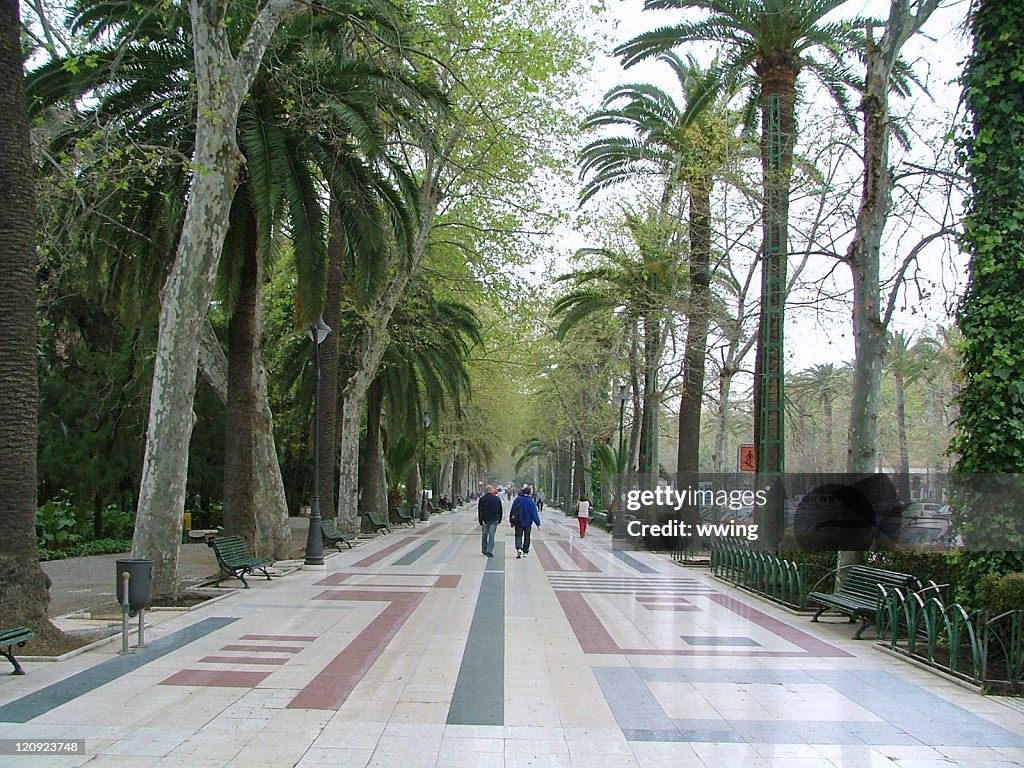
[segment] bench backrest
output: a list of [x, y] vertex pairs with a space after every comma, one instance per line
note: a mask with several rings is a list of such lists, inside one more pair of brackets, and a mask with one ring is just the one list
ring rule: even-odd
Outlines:
[[241, 536], [235, 535], [230, 535], [213, 539], [209, 543], [214, 550], [218, 558], [227, 564], [249, 561], [254, 559], [245, 541]]
[[329, 537], [334, 537], [339, 535], [337, 528], [336, 521], [333, 517], [326, 519], [322, 519], [320, 524], [322, 532]]
[[905, 588], [914, 584], [917, 580], [911, 575], [863, 566], [856, 565], [849, 568], [837, 593], [853, 597], [863, 598], [872, 601], [877, 601], [881, 596], [880, 586]]

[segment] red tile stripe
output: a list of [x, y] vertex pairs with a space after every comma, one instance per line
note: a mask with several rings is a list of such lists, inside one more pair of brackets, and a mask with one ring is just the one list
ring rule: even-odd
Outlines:
[[198, 670], [186, 669], [178, 672], [160, 683], [166, 685], [202, 686], [209, 687], [255, 687], [272, 673], [270, 672], [227, 671], [213, 670]]
[[601, 569], [584, 556], [578, 548], [571, 545], [570, 541], [559, 541], [558, 543], [569, 555], [575, 564], [579, 567], [581, 571], [588, 572], [600, 572]]
[[546, 544], [538, 541], [532, 544], [533, 549], [544, 571], [549, 572], [564, 570]]
[[771, 632], [777, 636], [803, 649], [811, 655], [827, 657], [832, 656], [851, 656], [845, 652], [828, 643], [768, 615], [743, 602], [724, 594], [719, 593], [705, 596], [710, 600], [724, 607], [745, 619]]
[[298, 653], [305, 649], [301, 646], [270, 646], [239, 644], [230, 644], [222, 647], [220, 650], [225, 651], [271, 652], [288, 653]]
[[444, 575], [439, 575], [435, 581], [433, 586], [436, 588], [456, 588], [460, 582], [462, 576], [458, 575], [446, 574]]
[[315, 599], [380, 601], [389, 600], [388, 606], [303, 688], [288, 704], [287, 708], [299, 708], [329, 710], [338, 710], [379, 657], [422, 600], [426, 592], [379, 592], [352, 590], [339, 590], [318, 594]]
[[300, 642], [312, 642], [316, 640], [318, 636], [298, 635], [275, 635], [253, 634], [242, 635], [241, 640], [285, 641]]
[[319, 581], [315, 582], [315, 585], [324, 586], [336, 586], [340, 584], [351, 577], [357, 575], [352, 573], [333, 573]]
[[406, 536], [406, 537], [353, 564], [353, 567], [367, 567], [375, 564], [384, 559], [395, 552], [411, 543], [416, 541], [416, 536]]
[[281, 665], [283, 665], [291, 659], [286, 658], [258, 657], [242, 656], [208, 656], [200, 659], [198, 663], [235, 664]]
[[[743, 657], [850, 657], [848, 653], [779, 622], [784, 629], [790, 631], [785, 634], [775, 629], [771, 624], [777, 621], [763, 614], [760, 621], [752, 615], [746, 618], [804, 649], [800, 651], [753, 649], [685, 649], [621, 648], [607, 630], [581, 593], [566, 591], [555, 591], [556, 595], [583, 652], [590, 654], [618, 654], [640, 656], [708, 656]], [[756, 610], [723, 595], [708, 595], [709, 600], [724, 597], [725, 601], [714, 600], [742, 616], [738, 606], [749, 609], [754, 614], [760, 614]], [[797, 633], [806, 636], [800, 643], [791, 633]], [[727, 604], [731, 599], [735, 606]]]

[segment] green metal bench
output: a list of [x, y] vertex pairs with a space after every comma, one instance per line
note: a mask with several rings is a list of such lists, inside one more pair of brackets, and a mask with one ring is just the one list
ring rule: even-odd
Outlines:
[[861, 639], [861, 635], [866, 628], [878, 619], [884, 593], [883, 588], [895, 588], [913, 591], [919, 587], [918, 580], [911, 575], [859, 565], [849, 566], [835, 593], [811, 592], [807, 595], [810, 601], [817, 603], [822, 607], [812, 616], [812, 621], [817, 621], [825, 610], [834, 610], [849, 617], [852, 624], [858, 618], [862, 619], [862, 625], [854, 635], [854, 639]]
[[271, 577], [266, 568], [274, 563], [273, 558], [256, 558], [251, 552], [244, 539], [236, 534], [210, 539], [207, 543], [214, 551], [222, 573], [221, 577], [215, 582], [219, 585], [222, 580], [228, 576], [232, 576], [239, 579], [243, 584], [244, 588], [250, 588], [244, 576], [260, 571], [269, 581]]
[[590, 525], [595, 525], [600, 527], [605, 530], [608, 530], [608, 516], [606, 512], [592, 512], [590, 516]]
[[12, 664], [14, 668], [13, 675], [24, 675], [25, 673], [19, 662], [14, 655], [14, 646], [23, 647], [27, 641], [35, 637], [36, 633], [32, 630], [25, 627], [15, 627], [17, 628], [0, 629], [0, 654], [9, 660]]
[[336, 546], [340, 553], [342, 544], [345, 544], [350, 550], [352, 547], [351, 540], [355, 537], [341, 532], [337, 529], [336, 520], [333, 518], [321, 519], [320, 527], [322, 539], [324, 546]]
[[410, 510], [401, 508], [403, 506], [399, 506], [394, 509], [395, 516], [397, 516], [401, 525], [409, 525], [415, 528], [415, 519]]
[[368, 511], [358, 512], [358, 515], [369, 521], [372, 528], [376, 531], [382, 531], [389, 534], [391, 530], [389, 521], [382, 519], [374, 513]]

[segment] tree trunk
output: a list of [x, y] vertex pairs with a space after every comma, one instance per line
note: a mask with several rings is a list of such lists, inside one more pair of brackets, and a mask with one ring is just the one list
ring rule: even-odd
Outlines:
[[445, 448], [443, 455], [438, 490], [439, 495], [443, 496], [450, 499], [452, 494], [454, 467], [454, 453], [452, 449]]
[[[263, 555], [284, 559], [292, 557], [292, 543], [284, 485], [274, 437], [267, 385], [267, 375], [260, 350], [257, 348], [253, 361], [254, 371], [252, 375], [256, 408], [253, 418], [255, 503], [255, 540], [257, 550]], [[228, 362], [211, 325], [208, 320], [203, 324], [200, 342], [200, 369], [204, 377], [223, 402], [227, 402], [228, 392], [227, 377]], [[262, 317], [260, 309], [256, 317]]]
[[228, 223], [230, 205], [238, 185], [242, 158], [236, 143], [237, 114], [282, 15], [299, 6], [298, 0], [272, 0], [262, 8], [236, 58], [224, 24], [227, 3], [223, 0], [189, 0], [197, 93], [196, 139], [193, 160], [195, 169], [190, 184], [183, 228], [170, 273], [163, 290], [138, 512], [132, 550], [133, 556], [154, 560], [154, 594], [175, 592], [178, 544], [181, 535], [188, 462], [188, 448], [195, 417], [192, 411], [195, 391], [199, 337], [209, 304]]
[[355, 356], [356, 370], [347, 381], [342, 392], [342, 431], [339, 449], [338, 525], [343, 531], [354, 531], [356, 526], [355, 515], [358, 494], [358, 415], [362, 409], [368, 388], [376, 376], [388, 342], [388, 327], [395, 308], [425, 254], [432, 230], [438, 197], [434, 188], [435, 170], [432, 157], [428, 156], [421, 191], [421, 213], [420, 226], [411, 249], [411, 256], [404, 269], [398, 269], [367, 315], [374, 319], [365, 328]]
[[[916, 16], [909, 15], [909, 5], [899, 0], [893, 0], [889, 19], [881, 39], [876, 46], [869, 27], [865, 89], [861, 107], [865, 122], [864, 139], [864, 178], [854, 237], [847, 252], [847, 262], [851, 268], [854, 291], [853, 322], [855, 353], [847, 452], [847, 473], [874, 473], [877, 468], [877, 426], [881, 371], [888, 317], [882, 315], [880, 281], [880, 244], [888, 212], [892, 180], [889, 171], [888, 143], [890, 130], [887, 101], [892, 71], [902, 46], [920, 27], [937, 6], [937, 0], [923, 0]], [[844, 551], [839, 553], [839, 566], [851, 565], [861, 560], [861, 552]]]
[[335, 491], [338, 442], [337, 416], [339, 407], [339, 360], [342, 293], [344, 284], [344, 263], [347, 246], [339, 203], [332, 192], [329, 213], [329, 235], [326, 283], [323, 319], [333, 330], [322, 342], [320, 348], [321, 372], [319, 397], [321, 449], [320, 453], [319, 484], [320, 505], [326, 517], [335, 517], [337, 513]]
[[422, 489], [421, 477], [419, 467], [419, 462], [413, 464], [407, 475], [406, 480], [407, 509], [410, 515], [414, 518], [418, 518], [419, 514], [419, 504], [421, 499]]
[[384, 463], [381, 436], [381, 415], [383, 400], [383, 388], [380, 380], [375, 380], [368, 390], [366, 401], [366, 434], [364, 460], [360, 468], [360, 508], [364, 514], [362, 525], [363, 532], [373, 532], [375, 528], [368, 518], [370, 514], [379, 519], [388, 519], [388, 508], [384, 475]]
[[44, 639], [54, 640], [61, 636], [47, 618], [49, 580], [38, 563], [35, 525], [37, 505], [36, 468], [38, 401], [36, 299], [36, 250], [34, 176], [25, 93], [18, 0], [0, 0], [0, 81], [5, 84], [0, 90], [0, 276], [0, 404], [0, 445], [3, 451], [3, 468], [0, 472], [0, 606], [4, 626], [30, 626]]
[[573, 492], [569, 502], [574, 502], [580, 498], [581, 494], [586, 493], [587, 489], [587, 479], [586, 475], [588, 455], [585, 449], [585, 442], [581, 437], [577, 436], [573, 441], [573, 471], [572, 486]]
[[690, 308], [683, 363], [683, 377], [678, 424], [677, 474], [695, 474], [699, 471], [699, 453], [708, 330], [710, 323], [710, 250], [711, 246], [710, 207], [711, 183], [705, 180], [691, 185], [690, 196], [690, 243], [689, 250], [690, 294]]
[[899, 454], [898, 485], [900, 497], [904, 502], [908, 502], [910, 498], [910, 467], [905, 405], [905, 381], [901, 372], [897, 371], [893, 375], [895, 392], [898, 450]]
[[223, 527], [227, 533], [243, 536], [251, 550], [255, 550], [256, 512], [254, 456], [255, 417], [256, 409], [254, 382], [255, 358], [259, 344], [259, 297], [262, 281], [262, 265], [258, 251], [257, 234], [254, 222], [250, 222], [245, 233], [246, 251], [240, 274], [237, 300], [228, 324], [228, 394], [225, 404], [225, 433]]

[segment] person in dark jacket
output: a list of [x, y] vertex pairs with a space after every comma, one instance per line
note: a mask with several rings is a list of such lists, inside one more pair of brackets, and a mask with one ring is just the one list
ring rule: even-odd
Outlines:
[[478, 520], [481, 527], [481, 540], [482, 554], [488, 557], [493, 557], [493, 551], [497, 526], [503, 516], [503, 507], [495, 489], [489, 485], [485, 487], [485, 492], [478, 501]]
[[510, 511], [510, 522], [515, 529], [515, 540], [518, 559], [528, 555], [530, 549], [531, 531], [534, 524], [539, 528], [541, 524], [538, 510], [535, 502], [531, 495], [531, 490], [529, 486], [524, 486], [512, 504]]

